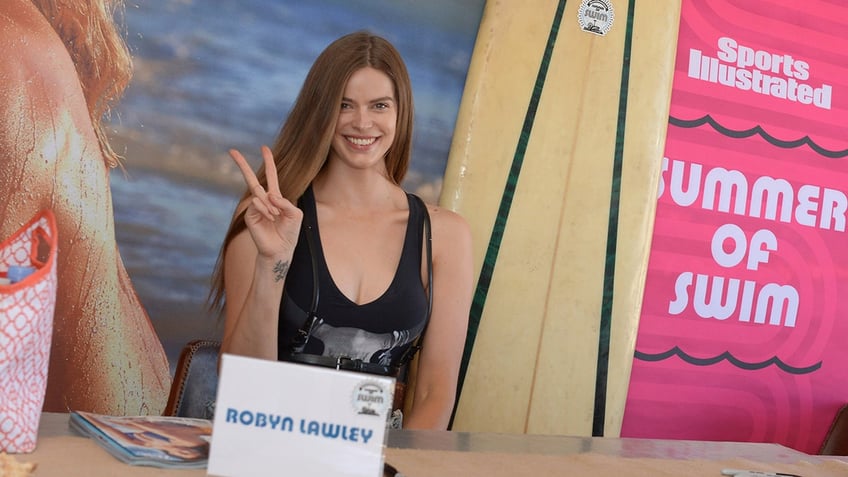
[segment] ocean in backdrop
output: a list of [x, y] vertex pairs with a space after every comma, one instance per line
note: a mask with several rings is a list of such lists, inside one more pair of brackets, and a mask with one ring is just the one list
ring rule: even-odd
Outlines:
[[129, 89], [110, 120], [114, 145], [125, 158], [125, 171], [114, 169], [112, 179], [117, 238], [124, 263], [173, 364], [182, 345], [192, 338], [221, 336], [219, 323], [204, 310], [210, 275], [224, 234], [243, 183], [226, 150], [236, 146], [258, 166], [260, 144], [271, 144], [291, 105], [313, 60], [330, 41], [353, 30], [367, 29], [388, 38], [398, 49], [409, 67], [415, 102], [415, 123], [411, 169], [404, 187], [433, 201], [437, 199], [484, 0], [335, 0], [313, 1], [271, 0], [154, 0], [127, 2], [125, 14], [126, 36], [134, 61], [134, 77]]

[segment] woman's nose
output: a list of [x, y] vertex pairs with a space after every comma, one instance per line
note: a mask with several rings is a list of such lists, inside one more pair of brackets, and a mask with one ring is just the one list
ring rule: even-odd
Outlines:
[[373, 121], [368, 111], [363, 109], [356, 112], [353, 124], [355, 128], [364, 129], [370, 128], [373, 124]]

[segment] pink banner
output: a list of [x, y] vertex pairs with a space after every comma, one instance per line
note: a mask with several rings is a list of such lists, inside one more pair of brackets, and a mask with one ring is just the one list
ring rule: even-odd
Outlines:
[[651, 253], [622, 436], [731, 441], [774, 442], [815, 454], [839, 406], [848, 402], [848, 345], [848, 297], [848, 267], [848, 36], [848, 7], [837, 1], [754, 0], [683, 0], [668, 132]]

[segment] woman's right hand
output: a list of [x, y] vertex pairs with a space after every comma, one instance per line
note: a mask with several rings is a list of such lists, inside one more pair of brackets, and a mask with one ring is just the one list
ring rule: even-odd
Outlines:
[[273, 154], [270, 149], [263, 145], [261, 149], [264, 162], [267, 182], [267, 190], [263, 188], [249, 164], [239, 151], [232, 148], [229, 152], [241, 171], [252, 196], [248, 198], [247, 207], [244, 213], [244, 220], [260, 256], [273, 259], [288, 259], [292, 255], [298, 239], [303, 212], [281, 195]]

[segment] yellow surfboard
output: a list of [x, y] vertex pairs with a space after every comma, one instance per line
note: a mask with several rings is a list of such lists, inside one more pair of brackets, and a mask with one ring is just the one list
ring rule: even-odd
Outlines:
[[474, 262], [479, 272], [452, 430], [462, 431], [618, 436], [626, 397], [649, 252], [661, 160], [664, 146], [681, 0], [654, 2], [627, 0], [526, 0], [487, 2], [472, 57], [439, 203], [462, 214], [470, 223], [475, 244]]

